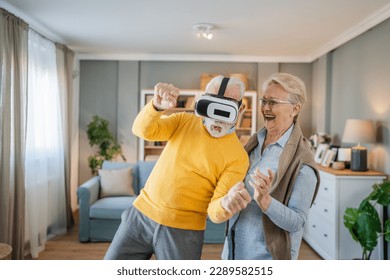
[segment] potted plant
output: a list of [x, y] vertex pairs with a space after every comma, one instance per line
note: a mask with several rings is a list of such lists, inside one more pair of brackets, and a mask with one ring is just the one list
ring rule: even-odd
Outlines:
[[379, 236], [383, 236], [387, 242], [390, 242], [390, 219], [387, 219], [384, 223], [383, 229], [378, 213], [375, 208], [376, 203], [386, 207], [390, 204], [390, 181], [373, 185], [373, 191], [360, 203], [359, 208], [347, 208], [344, 215], [344, 224], [348, 229], [353, 239], [361, 245], [363, 251], [362, 254], [362, 259], [369, 260], [372, 252], [377, 245]]
[[98, 145], [99, 150], [97, 153], [88, 157], [88, 163], [92, 173], [92, 174], [96, 175], [101, 166], [104, 160], [111, 160], [117, 156], [120, 155], [123, 160], [126, 161], [126, 159], [122, 153], [120, 145], [116, 143], [115, 139], [109, 129], [109, 122], [106, 120], [96, 115], [94, 115], [92, 121], [88, 124], [87, 131], [90, 146]]

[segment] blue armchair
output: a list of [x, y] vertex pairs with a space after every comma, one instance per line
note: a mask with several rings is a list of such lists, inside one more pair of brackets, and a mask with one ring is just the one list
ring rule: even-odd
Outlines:
[[[122, 212], [127, 208], [131, 206], [137, 196], [124, 196], [100, 197], [100, 176], [95, 176], [84, 183], [79, 187], [77, 192], [79, 203], [79, 240], [82, 242], [95, 241], [112, 241], [114, 235], [119, 226]], [[141, 189], [144, 185], [156, 162], [148, 162], [140, 161], [135, 164], [124, 162], [113, 162], [105, 161], [101, 169], [118, 169], [132, 167], [132, 183], [135, 194], [138, 195]]]

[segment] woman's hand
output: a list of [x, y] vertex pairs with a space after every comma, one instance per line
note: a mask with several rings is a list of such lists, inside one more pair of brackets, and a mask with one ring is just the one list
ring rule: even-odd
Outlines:
[[274, 174], [271, 169], [267, 169], [268, 175], [263, 174], [257, 167], [254, 172], [250, 174], [252, 180], [249, 181], [249, 183], [254, 189], [254, 199], [262, 210], [265, 211], [267, 210], [271, 202], [271, 195], [270, 197], [269, 192], [271, 185], [271, 183], [274, 177]]

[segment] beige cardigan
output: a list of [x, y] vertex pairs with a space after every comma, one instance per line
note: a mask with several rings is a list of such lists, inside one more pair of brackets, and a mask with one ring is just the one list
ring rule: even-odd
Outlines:
[[[291, 195], [295, 180], [303, 164], [310, 166], [315, 171], [317, 178], [317, 183], [315, 192], [311, 203], [313, 203], [318, 191], [320, 181], [320, 177], [307, 139], [303, 136], [299, 125], [295, 123], [293, 130], [279, 159], [278, 170], [271, 186], [270, 195], [275, 199], [287, 206]], [[278, 227], [265, 215], [263, 215], [263, 223], [266, 245], [272, 256], [276, 260], [291, 259], [290, 248], [290, 242], [289, 233]], [[254, 133], [249, 140], [245, 147], [248, 154], [258, 145], [257, 133]]]

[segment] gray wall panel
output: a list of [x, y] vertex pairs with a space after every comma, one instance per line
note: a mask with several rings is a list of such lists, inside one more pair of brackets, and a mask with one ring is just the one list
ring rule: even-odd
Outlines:
[[118, 62], [114, 61], [81, 61], [80, 66], [80, 95], [79, 136], [79, 183], [84, 182], [92, 176], [88, 164], [87, 159], [96, 149], [92, 149], [89, 144], [86, 132], [88, 123], [92, 120], [92, 115], [98, 115], [106, 119], [110, 122], [110, 128], [114, 136], [117, 134], [117, 99], [118, 77]]

